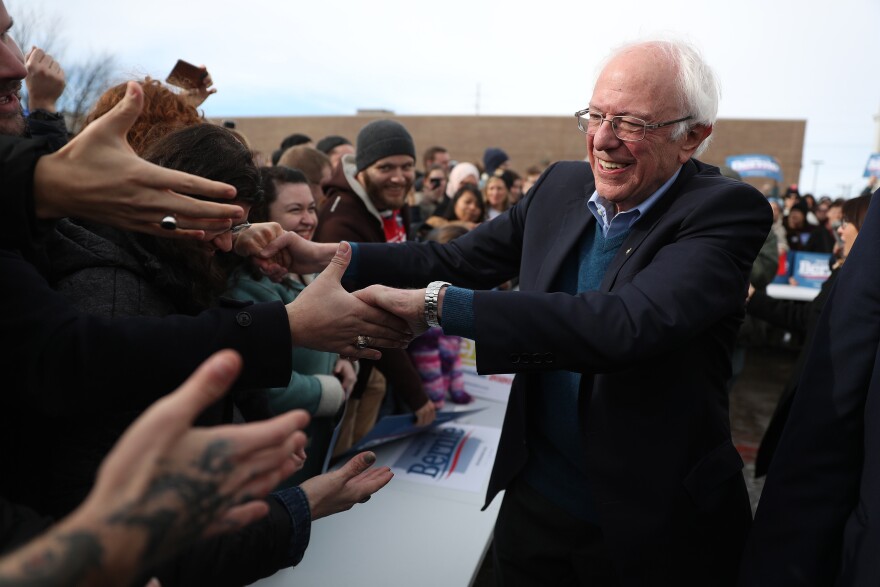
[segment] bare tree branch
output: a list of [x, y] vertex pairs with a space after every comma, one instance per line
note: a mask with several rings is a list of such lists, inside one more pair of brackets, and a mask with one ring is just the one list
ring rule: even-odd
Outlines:
[[[66, 56], [67, 43], [61, 19], [38, 3], [11, 1], [6, 3], [14, 17], [13, 37], [26, 55], [32, 46], [37, 46], [54, 57], [64, 70], [67, 84], [64, 92], [58, 101], [57, 106], [58, 111], [64, 113], [70, 131], [76, 133], [81, 129], [85, 116], [92, 107], [99, 96], [109, 87], [117, 69], [117, 62], [109, 52], [95, 53], [84, 59], [76, 60], [68, 60]], [[22, 92], [22, 101], [27, 105], [27, 92], [24, 86]]]

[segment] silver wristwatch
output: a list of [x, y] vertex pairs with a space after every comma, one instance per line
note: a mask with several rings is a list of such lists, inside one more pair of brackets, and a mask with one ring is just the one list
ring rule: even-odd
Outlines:
[[428, 325], [432, 327], [439, 327], [440, 325], [438, 314], [438, 304], [439, 294], [442, 288], [452, 284], [442, 281], [434, 281], [427, 286], [425, 294], [424, 313], [425, 319]]

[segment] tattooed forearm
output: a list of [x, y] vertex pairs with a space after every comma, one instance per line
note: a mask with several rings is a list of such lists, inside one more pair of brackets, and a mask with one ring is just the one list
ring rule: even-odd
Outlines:
[[40, 540], [29, 547], [25, 557], [18, 569], [0, 570], [0, 587], [43, 587], [47, 585], [79, 585], [91, 572], [100, 571], [104, 550], [96, 536], [88, 532], [74, 532]]

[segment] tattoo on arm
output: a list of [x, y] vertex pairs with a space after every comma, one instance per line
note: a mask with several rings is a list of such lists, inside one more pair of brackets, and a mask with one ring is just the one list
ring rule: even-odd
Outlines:
[[101, 570], [104, 551], [97, 537], [89, 532], [70, 532], [50, 539], [51, 543], [23, 561], [19, 575], [0, 574], [0, 587], [41, 587], [47, 585], [79, 585], [90, 573]]

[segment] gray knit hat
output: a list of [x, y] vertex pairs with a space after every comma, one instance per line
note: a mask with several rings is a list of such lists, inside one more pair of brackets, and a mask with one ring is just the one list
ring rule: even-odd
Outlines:
[[415, 159], [415, 147], [412, 137], [403, 125], [393, 120], [384, 119], [371, 122], [361, 129], [356, 139], [356, 163], [358, 173], [382, 158], [397, 155], [408, 155]]

